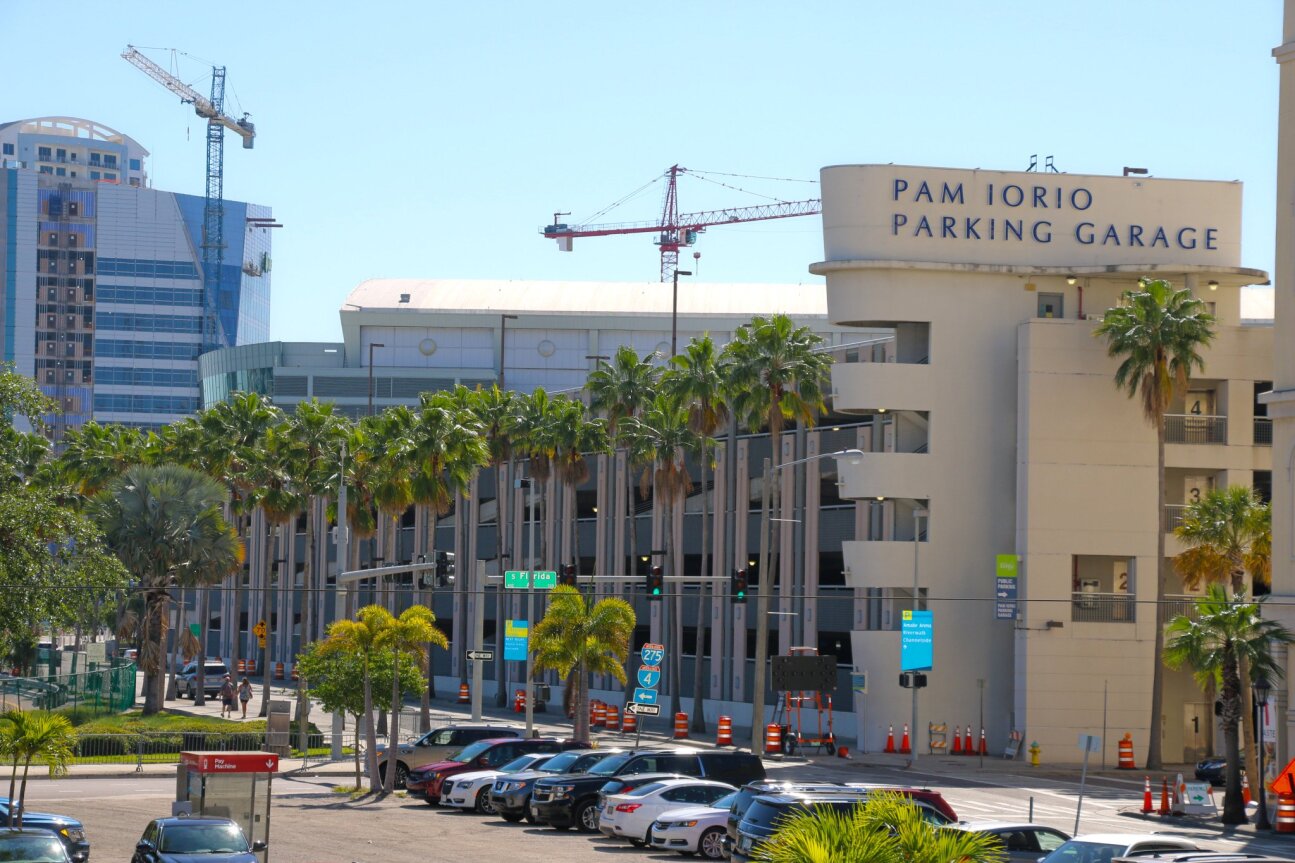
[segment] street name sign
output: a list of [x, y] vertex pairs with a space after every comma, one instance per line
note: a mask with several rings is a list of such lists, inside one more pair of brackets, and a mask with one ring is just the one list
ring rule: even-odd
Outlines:
[[660, 716], [660, 705], [656, 704], [647, 704], [631, 702], [624, 705], [624, 713], [642, 716]]
[[554, 589], [557, 585], [557, 575], [556, 571], [536, 571], [533, 575], [532, 587], [535, 589], [546, 590]]
[[473, 650], [467, 652], [466, 656], [469, 661], [490, 661], [494, 659], [494, 652], [490, 650]]

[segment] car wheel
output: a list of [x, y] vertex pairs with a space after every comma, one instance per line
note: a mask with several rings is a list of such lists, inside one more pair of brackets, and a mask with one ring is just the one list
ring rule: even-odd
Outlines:
[[723, 840], [725, 832], [724, 828], [714, 827], [705, 831], [699, 839], [698, 846], [698, 851], [706, 860], [719, 860], [724, 859], [724, 845]]
[[510, 823], [518, 823], [522, 821], [524, 817], [523, 815], [512, 813], [500, 813], [501, 817], [506, 821]]
[[490, 788], [486, 787], [481, 789], [477, 794], [474, 808], [479, 813], [488, 815], [495, 814], [495, 808], [490, 799]]
[[408, 774], [409, 770], [407, 766], [401, 762], [397, 762], [394, 783], [395, 789], [402, 789], [406, 788]]
[[588, 833], [598, 832], [598, 810], [595, 801], [586, 801], [578, 805], [573, 815], [573, 819], [581, 832]]

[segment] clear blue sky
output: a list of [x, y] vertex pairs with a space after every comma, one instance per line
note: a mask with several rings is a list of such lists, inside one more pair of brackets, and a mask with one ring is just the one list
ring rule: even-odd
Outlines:
[[[964, 0], [668, 3], [564, 2], [162, 2], [138, 0], [127, 7], [0, 0], [0, 53], [5, 58], [0, 120], [59, 114], [92, 118], [133, 136], [151, 151], [151, 180], [156, 188], [202, 195], [205, 160], [202, 123], [170, 94], [117, 56], [127, 44], [179, 49], [207, 62], [180, 57], [180, 75], [205, 92], [211, 60], [228, 66], [228, 109], [250, 112], [259, 132], [253, 152], [227, 136], [225, 196], [270, 205], [285, 227], [275, 235], [272, 332], [275, 339], [330, 340], [340, 337], [337, 309], [349, 290], [368, 277], [487, 278], [654, 281], [659, 269], [656, 249], [645, 235], [582, 240], [569, 255], [535, 233], [560, 208], [576, 222], [652, 180], [671, 164], [728, 173], [814, 180], [824, 164], [873, 162], [1024, 170], [1031, 154], [1052, 155], [1063, 172], [1119, 174], [1124, 165], [1146, 167], [1156, 176], [1245, 182], [1243, 265], [1272, 269], [1278, 69], [1269, 52], [1281, 39], [1279, 0], [1090, 0], [968, 3]], [[823, 253], [818, 218], [712, 228], [698, 243], [702, 281], [815, 282], [806, 267]], [[759, 203], [753, 195], [694, 180], [680, 185], [683, 211]], [[618, 221], [655, 218], [661, 204], [659, 183], [607, 218]], [[814, 185], [731, 179], [735, 186], [785, 198], [817, 197]]]

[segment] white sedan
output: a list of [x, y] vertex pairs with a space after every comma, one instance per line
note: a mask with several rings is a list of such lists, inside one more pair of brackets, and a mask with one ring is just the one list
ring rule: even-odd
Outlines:
[[690, 778], [658, 780], [639, 786], [627, 793], [608, 795], [598, 821], [599, 830], [608, 837], [628, 839], [635, 847], [650, 843], [652, 826], [659, 816], [666, 812], [686, 807], [707, 806], [736, 790], [732, 785], [709, 780]]
[[700, 854], [704, 859], [715, 860], [724, 859], [724, 840], [731, 806], [738, 792], [730, 792], [709, 805], [668, 810], [659, 815], [651, 827], [650, 840], [651, 847], [655, 850], [675, 851], [681, 854]]
[[494, 814], [494, 808], [490, 800], [490, 791], [496, 779], [501, 775], [537, 769], [557, 753], [536, 753], [522, 755], [494, 770], [474, 771], [447, 778], [443, 784], [440, 805], [474, 810], [483, 814]]

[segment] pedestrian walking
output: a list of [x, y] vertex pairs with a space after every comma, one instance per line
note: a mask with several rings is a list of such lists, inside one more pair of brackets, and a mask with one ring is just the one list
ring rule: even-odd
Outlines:
[[234, 708], [235, 688], [230, 675], [225, 673], [219, 693], [222, 707], [221, 712], [222, 717], [228, 717], [232, 718], [232, 713]]
[[239, 685], [238, 692], [238, 697], [241, 705], [242, 713], [241, 718], [245, 720], [247, 713], [248, 705], [253, 696], [253, 690], [248, 677], [243, 677]]

